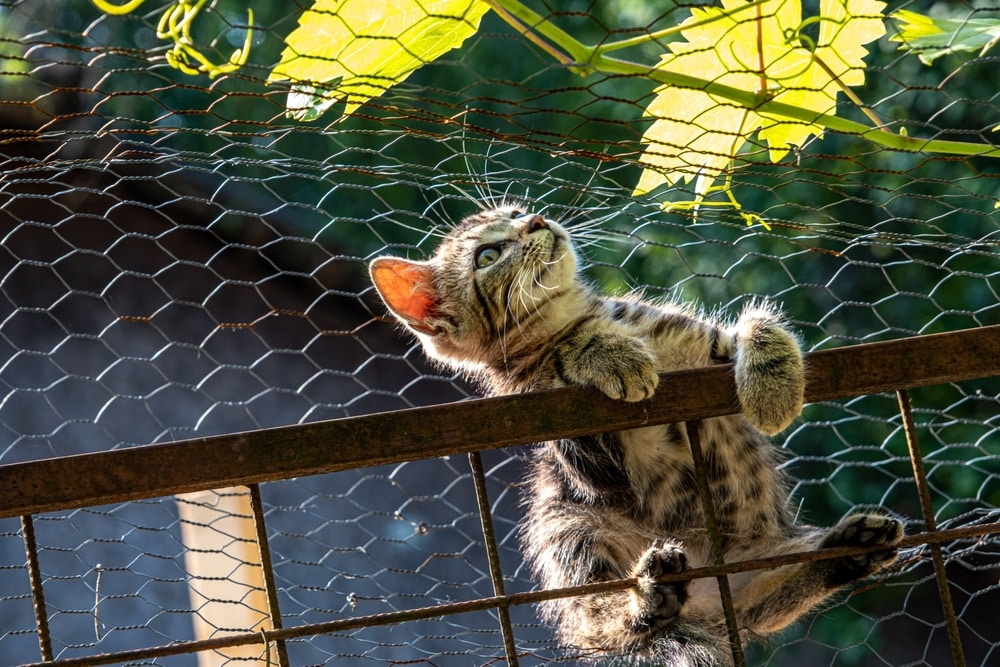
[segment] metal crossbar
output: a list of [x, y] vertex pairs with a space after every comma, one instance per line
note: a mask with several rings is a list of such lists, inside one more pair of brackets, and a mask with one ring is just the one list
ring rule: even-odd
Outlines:
[[[0, 516], [21, 516], [41, 659], [36, 665], [103, 665], [243, 646], [263, 645], [266, 653], [273, 642], [279, 666], [289, 665], [285, 642], [291, 639], [482, 610], [494, 610], [498, 615], [507, 664], [516, 665], [519, 659], [508, 609], [549, 599], [626, 589], [635, 583], [628, 579], [563, 589], [506, 594], [480, 450], [582, 433], [670, 422], [688, 421], [693, 449], [698, 454], [697, 420], [736, 412], [735, 393], [729, 367], [714, 367], [672, 374], [663, 381], [654, 399], [641, 405], [625, 405], [604, 399], [589, 388], [572, 387], [533, 394], [503, 397], [240, 434], [0, 466]], [[36, 513], [151, 497], [249, 483], [256, 539], [264, 572], [269, 629], [105, 654], [53, 660], [32, 518]], [[272, 568], [259, 483], [283, 478], [461, 452], [469, 453], [494, 592], [492, 597], [283, 628]], [[949, 541], [1000, 534], [1000, 522], [942, 530], [936, 525], [908, 393], [908, 388], [1000, 375], [1000, 326], [828, 350], [808, 355], [807, 401], [815, 401], [896, 390], [927, 530], [904, 538], [901, 547], [930, 546], [954, 664], [965, 666], [955, 607], [950, 596], [940, 545]], [[664, 577], [664, 582], [715, 576], [724, 590], [727, 574], [865, 552], [864, 547], [841, 547], [756, 560], [715, 564]], [[723, 597], [736, 664], [745, 664], [732, 604]], [[205, 465], [176, 476], [164, 462], [181, 460], [195, 450]], [[324, 445], [331, 441], [344, 443], [335, 449]], [[711, 504], [702, 484], [702, 501]]]
[[[513, 395], [219, 436], [0, 466], [0, 518], [246, 484], [250, 484], [439, 456], [463, 454], [563, 437], [734, 414], [738, 409], [731, 365], [719, 365], [669, 374], [650, 401], [632, 404], [613, 401], [591, 387], [569, 387], [531, 394]], [[808, 354], [806, 402], [817, 402], [998, 375], [1000, 352], [1000, 324], [976, 329], [824, 350]], [[176, 461], [198, 460], [196, 469], [179, 468]]]

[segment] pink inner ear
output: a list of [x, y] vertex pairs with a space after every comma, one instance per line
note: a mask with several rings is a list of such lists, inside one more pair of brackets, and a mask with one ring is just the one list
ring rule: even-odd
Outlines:
[[371, 263], [370, 270], [373, 283], [388, 307], [407, 322], [413, 329], [426, 333], [433, 333], [433, 328], [425, 321], [436, 312], [437, 299], [433, 287], [431, 269], [427, 265], [394, 258], [378, 258]]

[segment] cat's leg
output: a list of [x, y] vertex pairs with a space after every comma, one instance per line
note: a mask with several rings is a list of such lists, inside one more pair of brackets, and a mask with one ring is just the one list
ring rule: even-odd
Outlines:
[[733, 330], [735, 374], [737, 392], [745, 417], [760, 431], [772, 436], [785, 428], [800, 414], [803, 403], [805, 380], [803, 357], [796, 337], [785, 325], [779, 312], [759, 303], [748, 308], [742, 313]]
[[611, 398], [629, 401], [638, 401], [651, 397], [659, 381], [653, 354], [645, 344], [637, 338], [602, 332], [592, 332], [574, 337], [556, 349], [556, 368], [561, 380], [567, 384], [583, 384], [595, 386]]
[[[550, 609], [557, 617], [562, 639], [581, 649], [615, 653], [629, 653], [647, 648], [656, 636], [661, 635], [677, 618], [686, 599], [687, 581], [661, 583], [657, 581], [661, 575], [681, 572], [686, 566], [686, 559], [680, 547], [670, 544], [662, 544], [650, 548], [639, 558], [631, 572], [624, 575], [636, 578], [637, 585], [629, 589], [576, 597], [557, 601]], [[590, 580], [585, 583], [594, 583], [622, 578], [622, 574], [602, 569], [599, 562], [590, 564]], [[547, 582], [547, 588], [557, 582]]]
[[895, 519], [877, 514], [855, 514], [847, 517], [824, 533], [818, 529], [803, 529], [803, 537], [787, 541], [772, 555], [802, 551], [812, 547], [820, 548], [850, 546], [886, 548], [857, 555], [786, 566], [757, 574], [741, 585], [734, 593], [734, 604], [740, 626], [761, 636], [781, 630], [820, 604], [843, 586], [876, 573], [894, 561], [897, 553], [895, 546], [903, 538], [903, 525]]
[[660, 583], [657, 579], [665, 574], [679, 573], [687, 567], [686, 555], [677, 543], [659, 542], [645, 549], [638, 559], [627, 554], [642, 542], [640, 535], [626, 531], [620, 534], [609, 526], [600, 527], [591, 524], [573, 508], [560, 508], [559, 503], [531, 508], [525, 528], [526, 554], [544, 589], [562, 588], [617, 580], [630, 577], [636, 579], [636, 586], [607, 592], [575, 596], [553, 600], [542, 605], [543, 614], [558, 627], [562, 641], [581, 650], [614, 653], [634, 652], [646, 648], [657, 635], [662, 635], [677, 618], [687, 598], [687, 581]]
[[606, 630], [607, 634], [600, 645], [605, 652], [623, 653], [640, 660], [641, 664], [668, 665], [679, 667], [732, 667], [732, 658], [722, 631], [713, 624], [696, 618], [686, 619], [683, 612], [688, 596], [689, 580], [666, 582], [659, 581], [664, 575], [679, 574], [687, 569], [687, 558], [681, 547], [675, 543], [667, 542], [653, 545], [642, 554], [633, 567], [631, 575], [636, 581], [636, 587], [627, 591], [629, 604], [624, 616], [617, 615], [617, 603], [614, 598], [592, 599], [592, 611], [599, 619], [615, 621]]

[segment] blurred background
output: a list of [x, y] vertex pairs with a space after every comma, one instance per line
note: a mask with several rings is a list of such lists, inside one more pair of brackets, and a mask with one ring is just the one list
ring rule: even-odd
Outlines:
[[[856, 136], [829, 133], [774, 164], [754, 142], [732, 185], [741, 205], [770, 222], [749, 227], [731, 207], [666, 213], [663, 199], [692, 199], [685, 188], [633, 198], [652, 84], [643, 78], [578, 76], [555, 62], [491, 12], [475, 36], [343, 120], [337, 107], [311, 123], [284, 117], [286, 88], [264, 82], [307, 3], [256, 3], [250, 60], [237, 71], [212, 79], [171, 69], [155, 30], [167, 3], [148, 2], [130, 14], [112, 17], [88, 2], [0, 1], [0, 465], [461, 400], [476, 394], [462, 379], [428, 366], [415, 342], [388, 320], [367, 279], [366, 262], [380, 253], [425, 258], [448, 226], [474, 210], [485, 195], [523, 199], [535, 210], [557, 219], [598, 222], [605, 238], [585, 249], [588, 277], [607, 292], [675, 298], [734, 314], [747, 300], [765, 296], [782, 303], [809, 350], [1000, 324], [1000, 160], [887, 151]], [[459, 456], [267, 483], [260, 488], [284, 627], [493, 595], [468, 463]], [[69, 659], [193, 639], [211, 594], [197, 592], [191, 526], [214, 527], [224, 553], [239, 538], [224, 525], [226, 498], [237, 490], [48, 513], [34, 516], [54, 658]], [[879, 506], [913, 520], [909, 532], [921, 531], [920, 509], [894, 395], [815, 404], [781, 438], [802, 519], [828, 525], [855, 508]], [[917, 548], [878, 584], [847, 596], [749, 654], [754, 665], [945, 665], [951, 660], [928, 553]], [[871, 45], [866, 85], [856, 92], [882, 119], [914, 136], [995, 144], [1000, 117], [995, 53], [946, 56], [929, 67], [885, 38]], [[938, 523], [946, 527], [996, 520], [1000, 502], [1000, 379], [914, 389], [912, 395]], [[480, 612], [289, 641], [290, 664], [474, 665], [503, 660], [496, 614]], [[968, 665], [999, 660], [1000, 543], [985, 538], [944, 545]], [[41, 660], [19, 521], [0, 518], [0, 665]], [[673, 2], [529, 2], [586, 44], [676, 25], [689, 12]], [[534, 590], [517, 547], [518, 491], [526, 448], [483, 453], [507, 592]], [[246, 2], [208, 2], [194, 31], [205, 54], [221, 63], [246, 39]], [[521, 664], [546, 664], [565, 655], [528, 605], [511, 609]], [[906, 3], [919, 12], [997, 17], [985, 3]], [[629, 55], [654, 64], [663, 48], [652, 43]], [[192, 654], [142, 664], [195, 665]], [[223, 580], [253, 561], [235, 555]]]

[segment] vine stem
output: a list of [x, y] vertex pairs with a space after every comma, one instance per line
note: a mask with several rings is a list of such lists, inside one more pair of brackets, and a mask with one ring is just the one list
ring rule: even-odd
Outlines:
[[486, 0], [486, 3], [504, 20], [519, 32], [526, 38], [558, 61], [567, 66], [572, 65], [572, 59], [537, 36], [528, 25], [526, 25], [505, 9], [502, 4], [493, 0]]
[[749, 9], [757, 8], [769, 0], [754, 0], [734, 9], [722, 12], [696, 21], [692, 20], [686, 21], [683, 27], [679, 24], [674, 26], [631, 38], [604, 43], [591, 47], [595, 54], [602, 55], [611, 51], [620, 50], [652, 42], [657, 42], [661, 39], [673, 36], [692, 28], [699, 28], [725, 18], [731, 17]]
[[813, 60], [838, 86], [848, 99], [880, 129], [885, 132], [892, 134], [881, 120], [868, 105], [864, 103], [850, 87], [846, 85], [836, 73], [814, 52], [812, 56]]
[[619, 76], [624, 75], [644, 77], [658, 84], [700, 90], [714, 97], [723, 99], [758, 113], [786, 118], [837, 132], [856, 135], [885, 148], [909, 152], [1000, 158], [1000, 146], [978, 143], [914, 137], [889, 131], [881, 126], [873, 127], [834, 115], [775, 101], [767, 92], [750, 92], [694, 76], [608, 56], [607, 51], [639, 45], [665, 36], [671, 29], [599, 46], [587, 46], [517, 0], [487, 0], [491, 7], [503, 9], [497, 13], [523, 34], [529, 31], [534, 33], [533, 43], [546, 43], [548, 53], [559, 52], [569, 56], [570, 61], [561, 60], [572, 70], [582, 75], [597, 73]]

